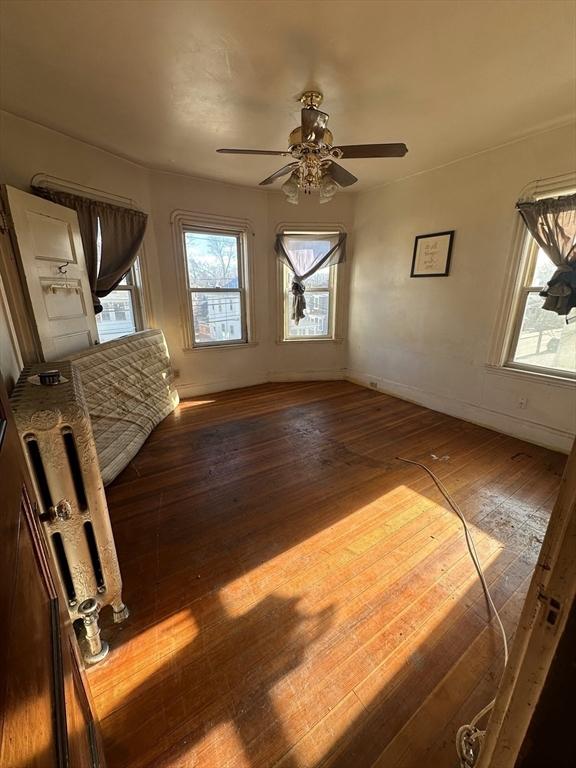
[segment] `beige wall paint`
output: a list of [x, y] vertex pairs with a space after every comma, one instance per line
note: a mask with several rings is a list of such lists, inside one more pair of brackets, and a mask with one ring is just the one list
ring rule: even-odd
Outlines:
[[[297, 227], [315, 224], [340, 225], [352, 231], [353, 198], [343, 194], [329, 205], [319, 207], [315, 201], [305, 201], [297, 207], [287, 204], [282, 193], [258, 190], [191, 178], [177, 174], [151, 172], [152, 215], [154, 219], [157, 238], [157, 251], [162, 262], [161, 276], [164, 301], [163, 326], [175, 366], [179, 372], [179, 389], [183, 396], [254, 384], [270, 380], [309, 378], [332, 378], [345, 375], [345, 344], [329, 342], [278, 343], [277, 302], [277, 263], [273, 249], [274, 238], [279, 225], [288, 222]], [[171, 217], [175, 210], [184, 210], [192, 214], [247, 219], [253, 227], [249, 245], [254, 303], [254, 345], [221, 349], [186, 350], [183, 347], [176, 260], [180, 254], [174, 250]], [[347, 306], [348, 284], [344, 273], [341, 280], [343, 305]]]
[[[133, 200], [136, 205], [146, 212], [150, 212], [150, 183], [148, 170], [90, 145], [0, 110], [0, 182], [28, 191], [32, 177], [39, 173], [48, 174]], [[159, 290], [159, 280], [154, 221], [150, 219], [144, 242], [146, 268], [149, 274], [154, 315], [162, 313], [163, 296]]]
[[[31, 179], [36, 173], [45, 173], [132, 199], [150, 215], [145, 244], [145, 258], [151, 293], [153, 324], [165, 332], [174, 366], [179, 371], [178, 386], [183, 396], [254, 384], [274, 379], [344, 376], [346, 345], [330, 343], [277, 344], [276, 263], [273, 251], [274, 232], [279, 224], [294, 221], [298, 226], [313, 223], [340, 224], [352, 230], [353, 196], [344, 193], [327, 205], [319, 206], [313, 200], [296, 207], [285, 203], [283, 194], [146, 169], [84, 143], [4, 112], [0, 112], [0, 181], [27, 190]], [[251, 251], [255, 313], [256, 344], [245, 347], [188, 351], [184, 349], [171, 217], [176, 209], [194, 213], [248, 219], [252, 225]], [[348, 283], [343, 279], [341, 283], [344, 308], [347, 304]]]
[[[381, 389], [455, 415], [492, 426], [503, 431], [566, 450], [576, 430], [576, 388], [559, 387], [486, 371], [486, 364], [511, 253], [516, 201], [524, 186], [534, 180], [566, 173], [576, 167], [575, 128], [566, 126], [357, 196], [355, 218], [355, 251], [352, 272], [348, 369], [350, 376], [362, 382], [377, 381]], [[409, 277], [415, 235], [456, 229], [450, 278], [413, 279]], [[519, 409], [519, 397], [527, 397], [527, 409]]]
[[[162, 327], [166, 336], [175, 368], [179, 371], [178, 388], [183, 396], [260, 383], [267, 380], [269, 340], [267, 330], [268, 297], [266, 287], [267, 274], [265, 261], [266, 255], [267, 207], [265, 191], [240, 188], [215, 182], [196, 180], [182, 175], [154, 172], [151, 179], [152, 214], [155, 221], [159, 257], [161, 261], [161, 289], [165, 300]], [[182, 331], [176, 259], [182, 255], [174, 249], [171, 216], [175, 210], [183, 210], [197, 215], [222, 216], [249, 220], [254, 235], [248, 234], [253, 283], [251, 287], [256, 298], [256, 329], [257, 337], [255, 345], [219, 349], [185, 350]]]
[[[364, 383], [377, 379], [381, 388], [424, 404], [546, 444], [566, 449], [576, 426], [576, 398], [574, 390], [487, 373], [485, 367], [509, 257], [514, 220], [514, 204], [521, 189], [532, 180], [563, 173], [576, 164], [573, 128], [558, 129], [356, 196], [341, 194], [328, 205], [319, 206], [313, 199], [296, 207], [287, 204], [281, 194], [149, 170], [25, 120], [0, 112], [1, 181], [26, 189], [33, 174], [47, 173], [130, 198], [152, 215], [145, 245], [155, 324], [165, 331], [184, 396], [278, 379], [333, 378], [349, 375]], [[187, 352], [183, 350], [170, 216], [175, 209], [249, 219], [254, 227], [253, 247], [257, 345], [246, 348]], [[343, 280], [344, 306], [351, 305], [348, 343], [278, 344], [276, 264], [272, 248], [277, 226], [291, 222], [295, 225], [343, 225], [351, 234], [347, 269], [352, 271], [351, 293]], [[409, 271], [415, 234], [456, 228], [452, 274], [449, 279], [409, 280]], [[528, 397], [527, 409], [518, 409], [518, 397]]]
[[271, 368], [274, 378], [285, 380], [304, 377], [332, 378], [345, 376], [347, 347], [346, 342], [332, 342], [316, 341], [304, 343], [298, 342], [279, 343], [278, 291], [278, 270], [272, 247], [279, 228], [291, 222], [295, 229], [336, 227], [344, 229], [348, 234], [347, 261], [339, 267], [339, 308], [344, 329], [346, 329], [348, 318], [350, 264], [353, 257], [353, 197], [349, 194], [336, 195], [330, 203], [319, 205], [316, 198], [303, 198], [298, 206], [287, 203], [281, 191], [268, 195], [269, 213], [268, 252], [269, 270], [269, 294], [271, 298], [269, 310], [269, 323], [272, 331]]

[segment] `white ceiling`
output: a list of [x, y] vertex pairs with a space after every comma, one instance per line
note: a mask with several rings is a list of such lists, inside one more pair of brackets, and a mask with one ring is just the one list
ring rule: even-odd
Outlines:
[[59, 0], [2, 0], [0, 29], [2, 53], [0, 104], [4, 109], [149, 166], [252, 186], [283, 164], [283, 158], [235, 157], [215, 154], [217, 147], [286, 149], [288, 132], [299, 123], [299, 92], [313, 86], [322, 90], [336, 144], [406, 141], [410, 151], [405, 159], [356, 160], [341, 163], [360, 178], [359, 189], [418, 172], [574, 119], [576, 115], [576, 4], [570, 0], [413, 0], [394, 1], [190, 0]]

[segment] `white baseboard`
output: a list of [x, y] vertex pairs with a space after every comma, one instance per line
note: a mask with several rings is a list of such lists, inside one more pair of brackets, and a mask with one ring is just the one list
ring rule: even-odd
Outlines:
[[335, 380], [345, 380], [370, 388], [371, 381], [377, 383], [377, 390], [446, 414], [564, 453], [569, 453], [575, 436], [569, 432], [493, 410], [475, 404], [430, 393], [422, 389], [358, 371], [326, 369], [303, 371], [273, 371], [233, 380], [225, 379], [202, 383], [183, 383], [175, 382], [180, 398], [188, 398], [223, 391], [252, 386], [269, 382], [285, 382]]
[[430, 393], [421, 389], [357, 371], [349, 370], [346, 377], [351, 382], [370, 388], [370, 382], [376, 382], [377, 390], [423, 406], [515, 437], [548, 448], [569, 454], [575, 436], [569, 432], [493, 410], [475, 404]]
[[298, 372], [292, 371], [269, 372], [265, 374], [260, 374], [234, 379], [224, 379], [201, 383], [182, 383], [176, 380], [175, 385], [181, 399], [199, 396], [216, 392], [242, 388], [270, 382], [279, 382], [333, 380], [342, 380], [346, 378], [345, 370], [324, 369]]
[[317, 370], [297, 372], [293, 371], [268, 372], [268, 381], [273, 382], [279, 382], [333, 380], [344, 380], [346, 377], [346, 370], [324, 369], [326, 370]]
[[207, 382], [198, 383], [194, 382], [190, 383], [180, 383], [177, 378], [174, 383], [181, 399], [199, 396], [216, 392], [242, 388], [256, 385], [268, 382], [267, 376], [261, 374], [248, 377], [237, 378], [233, 380], [229, 379], [224, 379]]

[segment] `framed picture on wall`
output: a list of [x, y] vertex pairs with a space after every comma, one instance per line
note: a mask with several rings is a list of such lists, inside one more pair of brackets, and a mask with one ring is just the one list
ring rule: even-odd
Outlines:
[[448, 276], [449, 273], [454, 230], [417, 236], [415, 240], [411, 273], [410, 277]]

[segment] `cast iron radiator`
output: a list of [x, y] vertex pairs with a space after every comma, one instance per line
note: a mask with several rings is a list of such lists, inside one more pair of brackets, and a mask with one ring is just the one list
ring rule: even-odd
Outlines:
[[72, 621], [82, 618], [86, 632], [85, 658], [92, 663], [106, 656], [108, 646], [99, 636], [98, 613], [101, 607], [112, 606], [114, 622], [121, 622], [129, 615], [121, 595], [122, 583], [92, 429], [79, 375], [72, 362], [64, 362], [35, 364], [24, 369], [13, 392], [11, 404], [41, 509], [39, 515], [47, 542], [59, 575]]

